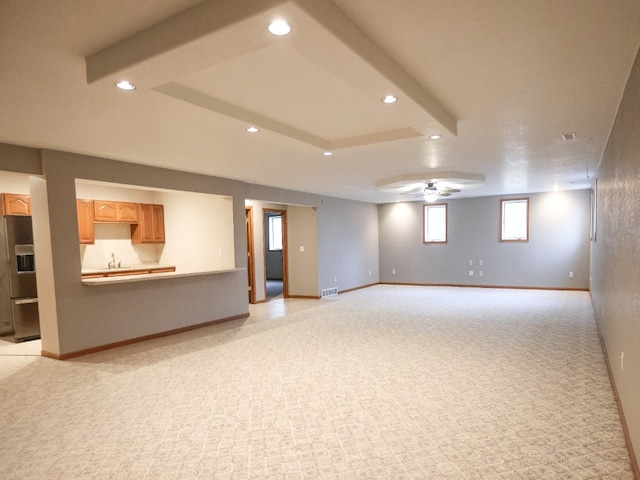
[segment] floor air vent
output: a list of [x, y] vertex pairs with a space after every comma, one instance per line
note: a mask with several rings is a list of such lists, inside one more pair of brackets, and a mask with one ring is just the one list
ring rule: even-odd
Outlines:
[[321, 291], [321, 298], [324, 298], [336, 296], [338, 295], [338, 288], [336, 287], [333, 288], [325, 289]]

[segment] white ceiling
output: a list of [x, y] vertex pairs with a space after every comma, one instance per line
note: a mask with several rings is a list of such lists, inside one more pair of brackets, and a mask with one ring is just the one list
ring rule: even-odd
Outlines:
[[[0, 142], [62, 150], [242, 180], [254, 183], [378, 203], [391, 202], [403, 197], [375, 188], [378, 180], [407, 176], [437, 177], [441, 172], [462, 172], [487, 177], [483, 186], [455, 196], [519, 193], [589, 187], [603, 151], [640, 41], [640, 3], [636, 0], [394, 0], [216, 0], [201, 2], [193, 0], [55, 0], [9, 0], [0, 2]], [[287, 37], [274, 37], [265, 28], [276, 16], [286, 18], [293, 30]], [[125, 77], [139, 87], [133, 92], [118, 91], [113, 83]], [[397, 104], [387, 106], [379, 100], [390, 92], [399, 97]], [[575, 132], [577, 139], [563, 142], [561, 134]], [[255, 124], [262, 131], [250, 135], [244, 129]], [[435, 142], [426, 138], [436, 132], [444, 136]]]

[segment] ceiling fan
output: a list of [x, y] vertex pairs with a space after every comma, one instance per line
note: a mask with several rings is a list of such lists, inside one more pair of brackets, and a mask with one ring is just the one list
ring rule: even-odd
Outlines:
[[376, 185], [381, 191], [392, 193], [412, 196], [416, 198], [421, 198], [430, 203], [434, 202], [440, 197], [449, 196], [459, 192], [463, 189], [476, 188], [482, 185], [485, 180], [485, 176], [480, 174], [447, 171], [445, 172], [433, 172], [406, 174], [377, 181]]
[[421, 185], [408, 191], [402, 193], [402, 195], [411, 195], [417, 198], [422, 197], [428, 203], [433, 203], [440, 197], [445, 196], [449, 196], [454, 193], [458, 193], [462, 190], [455, 188], [449, 187], [445, 184], [437, 185], [438, 182], [428, 182], [425, 186]]

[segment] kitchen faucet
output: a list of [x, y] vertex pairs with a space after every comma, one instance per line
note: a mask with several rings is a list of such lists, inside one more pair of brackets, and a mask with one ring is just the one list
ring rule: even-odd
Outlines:
[[120, 261], [116, 263], [116, 261], [114, 253], [111, 254], [112, 261], [108, 263], [108, 267], [109, 269], [116, 268], [121, 268], [121, 261]]

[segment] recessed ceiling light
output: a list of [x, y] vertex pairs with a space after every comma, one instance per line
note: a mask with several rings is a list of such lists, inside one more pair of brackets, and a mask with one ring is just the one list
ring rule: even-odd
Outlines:
[[259, 132], [259, 128], [255, 127], [256, 126], [251, 126], [246, 129], [247, 132], [251, 133], [255, 133]]
[[562, 137], [563, 141], [568, 141], [577, 139], [576, 138], [576, 134], [572, 132], [573, 133], [568, 133], [562, 134]]
[[387, 95], [383, 98], [382, 97], [382, 102], [386, 104], [391, 104], [396, 103], [398, 99], [393, 95], [389, 95], [391, 94]]
[[332, 156], [333, 154], [333, 152], [329, 151], [324, 151], [323, 154], [325, 156]]
[[428, 138], [431, 140], [438, 140], [442, 138], [442, 135], [440, 134], [433, 134], [428, 136]]
[[116, 83], [117, 88], [128, 91], [134, 90], [137, 88], [133, 84], [126, 80], [123, 80]]
[[291, 31], [291, 27], [283, 20], [275, 20], [270, 24], [268, 28], [269, 32], [274, 35], [281, 36], [289, 34]]

